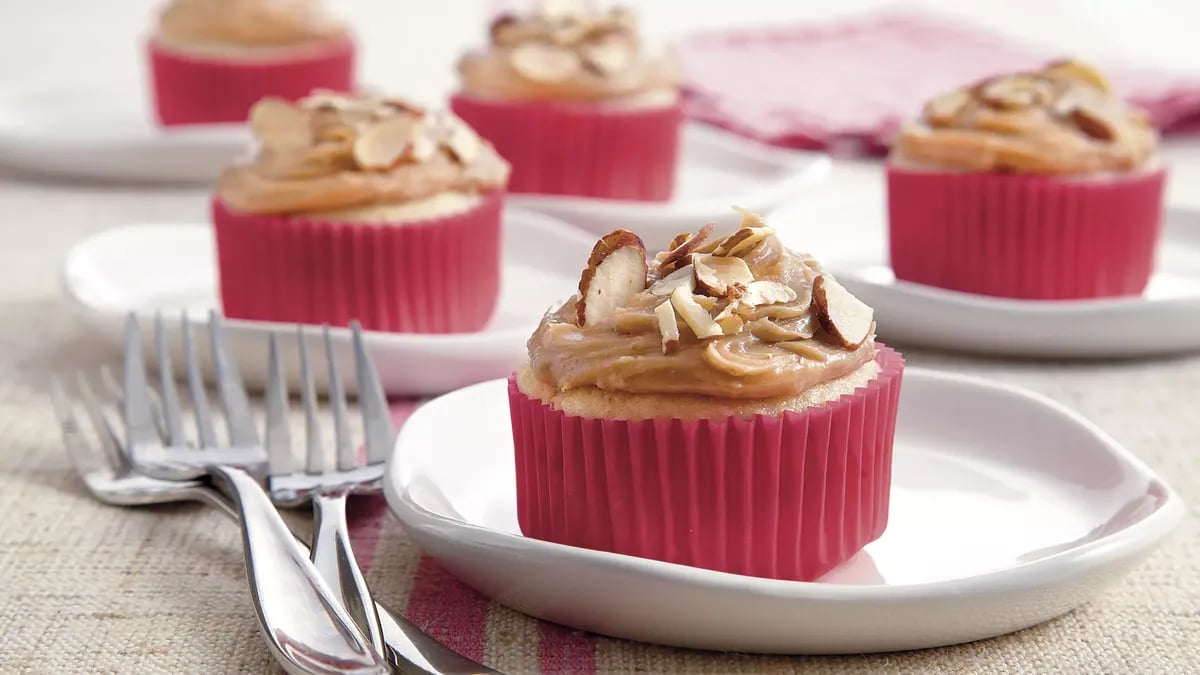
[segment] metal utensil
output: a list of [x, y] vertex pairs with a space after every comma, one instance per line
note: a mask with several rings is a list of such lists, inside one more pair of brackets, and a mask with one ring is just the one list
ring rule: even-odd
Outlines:
[[263, 466], [266, 453], [260, 444], [241, 379], [228, 354], [218, 319], [213, 313], [210, 325], [211, 348], [216, 368], [217, 386], [228, 430], [228, 441], [218, 439], [191, 332], [185, 328], [185, 363], [198, 440], [193, 444], [184, 432], [182, 406], [176, 390], [161, 319], [156, 320], [156, 347], [159, 369], [158, 416], [147, 381], [137, 318], [131, 314], [126, 325], [122, 411], [127, 449], [135, 469], [159, 478], [179, 480], [216, 480], [226, 487], [238, 512], [242, 528], [248, 578], [262, 633], [271, 652], [286, 670], [297, 673], [387, 673], [387, 662], [357, 625], [296, 540], [249, 469]]

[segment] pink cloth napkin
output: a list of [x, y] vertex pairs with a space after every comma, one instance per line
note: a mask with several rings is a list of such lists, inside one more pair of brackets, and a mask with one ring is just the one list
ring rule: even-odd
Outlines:
[[[773, 144], [798, 148], [828, 149], [840, 154], [882, 154], [901, 123], [916, 114], [929, 97], [998, 72], [1032, 68], [1064, 55], [1014, 41], [980, 27], [927, 14], [881, 13], [831, 23], [738, 30], [700, 34], [685, 40], [680, 46], [691, 117]], [[1200, 130], [1200, 78], [1113, 64], [1098, 64], [1111, 78], [1118, 92], [1147, 111], [1155, 125], [1165, 132]]]

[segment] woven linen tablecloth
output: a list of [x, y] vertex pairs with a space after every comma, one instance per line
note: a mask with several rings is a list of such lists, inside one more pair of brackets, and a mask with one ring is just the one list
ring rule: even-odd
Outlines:
[[[238, 529], [215, 511], [201, 506], [170, 506], [137, 510], [106, 507], [88, 498], [68, 466], [44, 389], [49, 374], [67, 369], [120, 363], [116, 347], [98, 338], [85, 316], [60, 297], [56, 267], [71, 244], [89, 233], [128, 222], [204, 220], [204, 192], [33, 183], [0, 173], [0, 474], [0, 672], [267, 673], [276, 671], [259, 635], [247, 591]], [[1164, 547], [1096, 601], [1052, 622], [1012, 635], [973, 644], [912, 653], [826, 658], [772, 657], [679, 650], [583, 634], [544, 623], [486, 601], [421, 556], [377, 499], [352, 506], [357, 548], [377, 597], [467, 654], [507, 673], [566, 672], [965, 672], [1200, 673], [1200, 521], [1192, 512]], [[1196, 412], [1200, 381], [1200, 355], [1131, 361], [1070, 363], [999, 360], [934, 353], [902, 346], [910, 364], [987, 377], [1038, 391], [1080, 411], [1146, 460], [1192, 504], [1200, 503], [1200, 425]], [[878, 181], [878, 167], [842, 167], [834, 173], [840, 184]]]

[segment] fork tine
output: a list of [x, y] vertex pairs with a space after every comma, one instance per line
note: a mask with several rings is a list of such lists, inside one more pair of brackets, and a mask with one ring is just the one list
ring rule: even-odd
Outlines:
[[161, 438], [155, 425], [149, 396], [142, 350], [140, 330], [136, 316], [132, 312], [127, 315], [125, 331], [124, 358], [124, 394], [122, 408], [127, 436], [127, 445], [132, 448], [145, 444], [161, 443]]
[[388, 406], [373, 363], [363, 341], [362, 330], [358, 321], [352, 321], [350, 325], [352, 336], [357, 379], [358, 401], [362, 411], [367, 459], [368, 464], [375, 464], [385, 461], [394, 441], [395, 431]]
[[193, 337], [190, 322], [185, 312], [181, 317], [184, 345], [184, 356], [190, 395], [196, 420], [199, 448], [210, 448], [217, 447], [217, 440], [205, 387], [200, 369], [199, 358]]
[[353, 469], [358, 465], [356, 449], [351, 440], [347, 420], [347, 409], [343, 385], [332, 343], [330, 328], [329, 324], [323, 324], [323, 335], [326, 358], [329, 372], [329, 397], [334, 418], [335, 434], [335, 444], [338, 469], [343, 471]]
[[259, 441], [253, 417], [244, 387], [237, 367], [230, 355], [220, 317], [215, 311], [210, 311], [209, 320], [211, 349], [219, 394], [223, 405], [228, 431], [230, 444], [236, 447], [257, 446]]
[[302, 385], [301, 396], [305, 414], [306, 430], [306, 471], [310, 473], [322, 473], [325, 469], [324, 454], [321, 441], [314, 381], [309, 362], [303, 327], [297, 326], [297, 333], [300, 358]]
[[99, 457], [103, 458], [105, 465], [111, 469], [128, 469], [129, 463], [122, 449], [121, 439], [116, 427], [105, 413], [103, 407], [93, 392], [89, 379], [83, 372], [79, 372], [77, 378], [77, 384], [81, 404], [90, 421], [100, 443], [100, 447], [92, 453]]
[[50, 381], [50, 398], [57, 417], [69, 460], [75, 470], [81, 477], [98, 468], [113, 470], [112, 459], [106, 456], [102, 445], [89, 443], [86, 434], [76, 415], [76, 403], [68, 397], [62, 382], [57, 376]]
[[266, 428], [265, 443], [268, 456], [268, 469], [271, 476], [288, 475], [296, 470], [294, 465], [289, 426], [287, 420], [288, 412], [287, 385], [284, 379], [278, 347], [277, 336], [273, 331], [269, 338], [269, 357], [266, 390]]
[[155, 312], [155, 343], [159, 369], [159, 387], [161, 394], [162, 417], [168, 444], [175, 446], [185, 446], [187, 441], [183, 430], [181, 409], [163, 319], [160, 312]]

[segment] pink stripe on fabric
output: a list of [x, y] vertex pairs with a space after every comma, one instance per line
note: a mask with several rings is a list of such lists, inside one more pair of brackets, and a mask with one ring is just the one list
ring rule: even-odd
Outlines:
[[590, 635], [547, 622], [539, 622], [539, 638], [540, 642], [539, 657], [541, 672], [550, 675], [590, 675], [596, 672], [595, 655], [595, 640]]
[[459, 581], [430, 557], [422, 557], [419, 564], [416, 580], [410, 593], [405, 616], [430, 636], [467, 658], [482, 662], [485, 650], [487, 617], [490, 601]]

